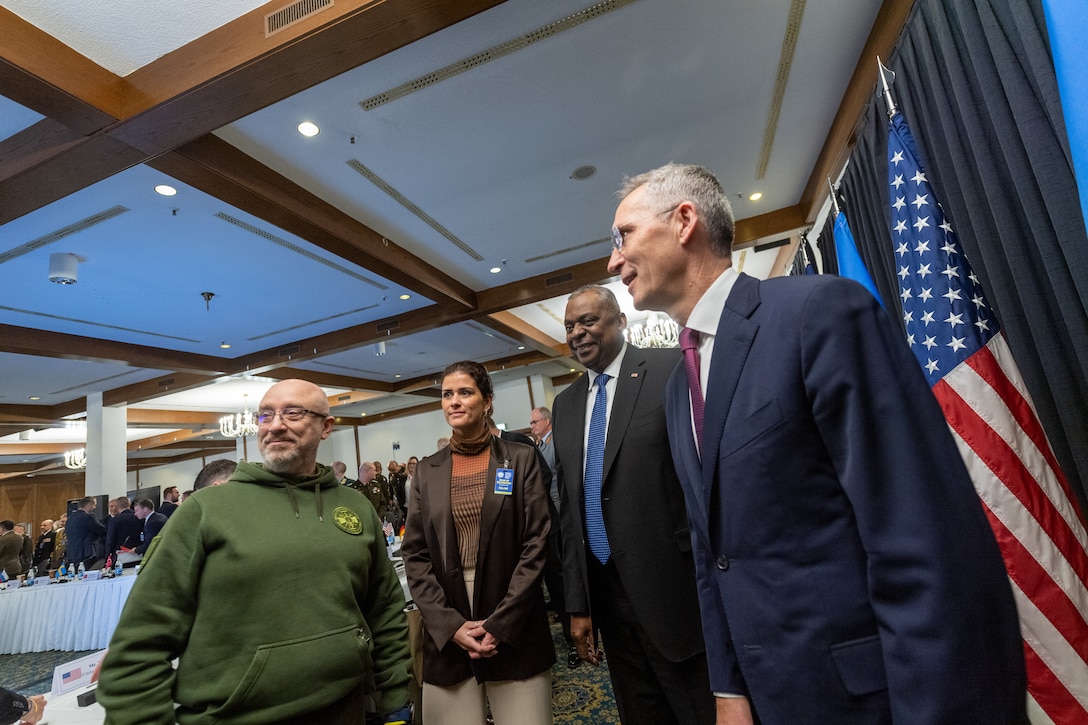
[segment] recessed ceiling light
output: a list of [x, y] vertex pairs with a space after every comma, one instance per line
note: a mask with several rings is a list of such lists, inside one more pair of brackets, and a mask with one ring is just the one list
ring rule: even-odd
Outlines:
[[399, 299], [403, 300], [407, 300], [411, 298], [411, 294], [403, 294], [401, 295], [400, 295]]
[[749, 201], [759, 201], [762, 197], [762, 192], [752, 192], [748, 197]]
[[318, 126], [312, 122], [308, 121], [305, 121], [296, 126], [299, 133], [307, 137], [313, 137], [319, 134], [320, 130]]
[[488, 271], [493, 274], [497, 274], [501, 272], [501, 267], [493, 267]]
[[397, 378], [401, 378], [402, 376], [401, 374], [397, 374], [393, 377]]
[[525, 346], [523, 345], [521, 345], [516, 348], [519, 350], [524, 350], [525, 348]]
[[597, 170], [593, 165], [584, 165], [575, 169], [572, 173], [571, 178], [574, 180], [585, 180], [594, 176]]
[[158, 194], [165, 196], [173, 196], [177, 194], [177, 190], [173, 187], [165, 184], [160, 184], [154, 187], [154, 189]]
[[29, 399], [33, 401], [40, 400], [40, 396], [33, 395], [35, 396], [29, 396]]
[[222, 349], [230, 349], [232, 345], [224, 341], [220, 343], [219, 347]]

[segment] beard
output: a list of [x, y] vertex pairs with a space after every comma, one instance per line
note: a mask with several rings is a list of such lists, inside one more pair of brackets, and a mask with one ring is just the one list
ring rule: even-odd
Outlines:
[[[308, 472], [299, 470], [303, 465], [302, 454], [296, 442], [293, 447], [268, 449], [263, 441], [258, 441], [258, 447], [264, 461], [264, 469], [282, 475], [300, 475]], [[278, 439], [274, 441], [268, 443], [279, 442], [283, 439]]]

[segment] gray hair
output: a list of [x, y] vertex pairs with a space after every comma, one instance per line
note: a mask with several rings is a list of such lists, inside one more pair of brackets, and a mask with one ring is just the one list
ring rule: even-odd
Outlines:
[[606, 310], [618, 316], [622, 311], [617, 299], [612, 291], [608, 288], [600, 285], [591, 284], [580, 287], [569, 295], [568, 300], [572, 299], [583, 294], [591, 293], [596, 295], [602, 307]]
[[650, 205], [664, 209], [688, 201], [694, 205], [707, 230], [711, 250], [719, 257], [730, 257], [735, 231], [733, 212], [728, 199], [716, 177], [708, 170], [701, 166], [670, 163], [651, 171], [624, 179], [617, 193], [618, 198], [623, 199], [640, 187], [645, 186], [645, 199]]

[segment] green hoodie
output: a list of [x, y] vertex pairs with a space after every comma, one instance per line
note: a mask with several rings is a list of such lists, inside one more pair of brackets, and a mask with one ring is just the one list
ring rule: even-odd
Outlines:
[[[290, 482], [256, 464], [241, 462], [229, 483], [199, 490], [174, 512], [148, 552], [113, 637], [102, 668], [97, 697], [107, 711], [106, 724], [181, 724], [185, 725], [271, 723], [299, 717], [347, 698], [364, 686], [376, 688], [378, 712], [391, 712], [407, 704], [410, 663], [404, 596], [388, 555], [379, 519], [364, 495], [338, 484], [329, 468], [321, 466], [316, 477]], [[176, 673], [170, 666], [179, 657]]]

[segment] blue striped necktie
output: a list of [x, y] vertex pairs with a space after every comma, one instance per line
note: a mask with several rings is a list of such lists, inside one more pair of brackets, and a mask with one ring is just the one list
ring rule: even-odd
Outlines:
[[590, 549], [596, 558], [604, 565], [610, 557], [610, 549], [604, 524], [601, 506], [601, 497], [604, 451], [607, 428], [607, 398], [606, 385], [611, 376], [601, 374], [596, 378], [597, 390], [592, 411], [589, 429], [584, 480], [586, 527]]

